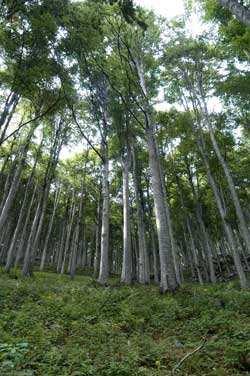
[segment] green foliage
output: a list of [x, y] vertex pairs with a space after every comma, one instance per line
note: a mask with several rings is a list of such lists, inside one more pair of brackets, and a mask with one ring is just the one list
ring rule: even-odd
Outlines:
[[219, 26], [219, 34], [220, 40], [225, 47], [227, 47], [227, 54], [232, 56], [236, 56], [243, 60], [249, 60], [250, 49], [249, 45], [250, 35], [250, 29], [244, 25], [235, 18], [230, 11], [220, 5], [218, 0], [203, 0], [202, 3], [205, 12], [204, 17], [206, 21], [215, 21]]
[[25, 357], [25, 355], [28, 351], [28, 346], [29, 346], [27, 342], [21, 342], [14, 344], [0, 343], [0, 370], [3, 372], [10, 372], [17, 367], [22, 363]]
[[31, 281], [19, 279], [17, 273], [13, 279], [4, 275], [0, 275], [0, 298], [1, 308], [0, 319], [1, 341], [0, 349], [1, 375], [40, 375], [129, 376], [133, 375], [142, 376], [153, 375], [157, 376], [170, 375], [173, 367], [183, 357], [198, 346], [205, 335], [206, 343], [202, 350], [185, 361], [178, 373], [182, 375], [244, 375], [248, 369], [250, 322], [249, 291], [239, 291], [237, 283], [199, 286], [186, 285], [175, 295], [160, 296], [155, 286], [144, 287], [138, 286], [129, 287], [117, 285], [117, 280], [111, 280], [110, 286], [104, 289], [93, 283], [91, 277], [78, 277], [72, 282], [66, 277], [48, 273], [36, 273]]

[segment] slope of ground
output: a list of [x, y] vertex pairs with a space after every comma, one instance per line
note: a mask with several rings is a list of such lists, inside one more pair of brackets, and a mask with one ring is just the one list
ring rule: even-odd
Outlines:
[[176, 295], [159, 295], [157, 287], [150, 286], [142, 287], [137, 285], [132, 287], [118, 286], [115, 280], [106, 288], [99, 287], [88, 276], [78, 276], [72, 281], [66, 276], [61, 276], [51, 273], [36, 273], [32, 279], [23, 280], [14, 276], [0, 275], [0, 374], [4, 375], [83, 376], [127, 376], [208, 375], [212, 376], [235, 375], [248, 375], [250, 368], [250, 291], [239, 291], [236, 281], [212, 286], [185, 285]]

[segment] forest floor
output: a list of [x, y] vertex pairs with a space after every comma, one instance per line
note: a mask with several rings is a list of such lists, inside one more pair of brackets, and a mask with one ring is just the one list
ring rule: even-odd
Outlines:
[[53, 376], [124, 376], [211, 375], [215, 376], [232, 375], [250, 375], [250, 291], [240, 291], [236, 281], [212, 286], [184, 285], [175, 295], [160, 295], [156, 286], [120, 286], [116, 279], [110, 281], [110, 287], [100, 288], [89, 276], [77, 276], [73, 281], [67, 276], [59, 276], [53, 273], [36, 273], [33, 278], [25, 280], [15, 275], [0, 274], [0, 375], [17, 376], [32, 375]]

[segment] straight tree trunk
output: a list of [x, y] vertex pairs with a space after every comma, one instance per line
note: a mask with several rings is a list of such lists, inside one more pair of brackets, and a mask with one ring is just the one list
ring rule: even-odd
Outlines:
[[2, 145], [5, 139], [6, 133], [12, 119], [16, 109], [17, 104], [18, 104], [19, 99], [20, 98], [16, 97], [16, 101], [15, 99], [11, 109], [10, 110], [7, 117], [6, 117], [4, 126], [1, 133], [0, 140], [0, 146]]
[[168, 290], [172, 291], [176, 289], [177, 285], [174, 266], [172, 256], [171, 240], [170, 238], [165, 201], [165, 195], [163, 191], [162, 177], [161, 174], [160, 162], [154, 137], [151, 125], [147, 130], [147, 142], [149, 153], [149, 160], [151, 175], [151, 179], [154, 201], [155, 212], [159, 246], [160, 265], [161, 273], [161, 279], [160, 286], [163, 293]]
[[6, 120], [12, 111], [13, 106], [15, 108], [17, 104], [19, 99], [17, 94], [13, 92], [11, 93], [10, 93], [5, 103], [4, 109], [0, 117], [0, 129], [3, 127], [6, 121]]
[[75, 196], [75, 195], [73, 192], [71, 208], [67, 226], [66, 234], [66, 238], [64, 248], [63, 255], [63, 259], [60, 272], [62, 274], [64, 274], [64, 272], [66, 264], [67, 255], [69, 250], [71, 234], [72, 234], [72, 230], [74, 219], [76, 207], [74, 200]]
[[153, 264], [154, 282], [157, 284], [159, 284], [160, 281], [159, 276], [159, 256], [158, 251], [156, 246], [155, 231], [154, 229], [153, 229], [150, 234], [151, 236], [151, 244], [153, 256]]
[[102, 211], [101, 206], [102, 206], [101, 201], [101, 193], [98, 200], [97, 213], [97, 218], [95, 240], [95, 248], [94, 267], [94, 278], [97, 278], [99, 273], [100, 259], [100, 248], [101, 230], [101, 215]]
[[23, 221], [27, 204], [29, 191], [30, 185], [28, 181], [28, 183], [25, 192], [25, 194], [21, 209], [19, 215], [17, 224], [12, 239], [8, 252], [7, 259], [5, 267], [5, 271], [8, 272], [9, 272], [12, 266], [14, 253], [16, 244], [18, 237], [18, 236], [20, 232], [22, 224], [23, 226]]
[[[26, 186], [25, 193], [22, 205], [20, 211], [18, 220], [12, 240], [8, 251], [7, 261], [5, 267], [5, 272], [9, 272], [13, 262], [13, 256], [17, 240], [22, 226], [26, 208], [27, 206], [29, 197], [28, 196], [30, 187], [31, 187], [33, 181], [34, 175], [38, 161], [38, 160], [42, 146], [43, 140], [42, 140], [38, 149], [35, 160], [33, 165], [32, 170], [30, 175]], [[35, 186], [33, 192], [33, 196], [32, 194], [31, 202], [33, 202], [34, 198], [34, 193], [36, 192], [37, 186]], [[28, 209], [28, 218], [30, 213], [30, 209]]]
[[109, 262], [108, 258], [109, 252], [109, 165], [107, 145], [105, 145], [104, 148], [104, 154], [103, 152], [104, 158], [103, 170], [102, 191], [102, 217], [101, 240], [100, 264], [98, 282], [104, 286], [107, 282], [109, 271]]
[[146, 127], [146, 138], [149, 154], [149, 163], [151, 175], [151, 182], [153, 194], [155, 211], [157, 232], [158, 236], [160, 261], [161, 277], [160, 287], [162, 294], [168, 290], [173, 291], [177, 288], [177, 284], [172, 254], [171, 242], [169, 230], [169, 226], [165, 200], [166, 195], [164, 191], [165, 187], [162, 176], [159, 154], [155, 138], [153, 125], [151, 121], [150, 112], [150, 105], [147, 99], [147, 92], [143, 69], [139, 61], [136, 61], [136, 68], [140, 83], [140, 87], [144, 100], [144, 112]]
[[78, 242], [79, 230], [79, 226], [77, 223], [75, 230], [73, 234], [72, 241], [72, 249], [70, 261], [69, 266], [69, 272], [71, 279], [73, 279], [75, 275], [76, 269], [77, 254], [78, 248]]
[[[212, 189], [217, 207], [220, 215], [225, 233], [232, 252], [234, 263], [237, 273], [239, 277], [241, 288], [246, 288], [248, 284], [237, 249], [237, 248], [233, 232], [229, 223], [227, 223], [226, 217], [226, 213], [220, 194], [218, 187], [214, 178], [211, 172], [209, 161], [207, 156], [205, 142], [199, 119], [197, 119], [198, 127], [198, 134], [195, 126], [193, 123], [193, 130], [197, 135], [196, 139], [198, 148], [202, 157], [206, 171], [209, 183]], [[208, 113], [204, 97], [203, 89], [201, 83], [199, 83], [199, 88], [203, 102], [201, 103], [200, 99], [196, 95], [196, 94], [191, 86], [189, 91], [193, 94], [192, 103], [193, 109], [197, 114], [197, 109], [204, 110], [206, 116], [205, 116], [210, 131], [211, 125], [209, 119], [207, 119]], [[184, 76], [189, 84], [190, 85], [188, 77]], [[184, 104], [185, 107], [189, 107], [188, 106]], [[210, 136], [211, 138], [211, 132], [209, 132]]]
[[[206, 99], [203, 87], [202, 82], [198, 81], [201, 98], [195, 98], [198, 105], [201, 111], [205, 122], [208, 128], [210, 139], [215, 153], [222, 168], [224, 172], [233, 203], [235, 208], [237, 219], [238, 217], [240, 231], [244, 240], [247, 249], [250, 254], [250, 233], [248, 229], [240, 203], [238, 195], [236, 191], [231, 172], [228, 166], [226, 161], [222, 155], [221, 151], [214, 134], [213, 126], [210, 120], [207, 106]], [[236, 3], [239, 5], [236, 0], [231, 2]], [[227, 3], [230, 3], [228, 0]], [[202, 130], [199, 131], [202, 132]]]
[[237, 251], [237, 247], [231, 226], [227, 223], [226, 218], [226, 214], [220, 195], [219, 190], [211, 172], [209, 162], [206, 153], [204, 149], [204, 142], [202, 139], [198, 141], [198, 147], [201, 153], [203, 159], [207, 174], [210, 185], [214, 194], [215, 199], [216, 203], [222, 222], [226, 236], [232, 252], [233, 257], [236, 270], [240, 280], [240, 284], [242, 288], [247, 288], [247, 281], [238, 252]]
[[40, 270], [41, 272], [44, 268], [45, 263], [47, 254], [47, 250], [50, 237], [53, 225], [55, 215], [59, 200], [60, 195], [60, 191], [59, 188], [56, 192], [54, 200], [54, 203], [52, 215], [50, 219], [49, 225], [46, 236], [43, 250], [41, 260], [40, 266]]
[[215, 138], [213, 130], [211, 125], [209, 121], [209, 131], [210, 137], [214, 150], [221, 165], [223, 169], [228, 185], [231, 195], [234, 206], [239, 223], [240, 231], [244, 240], [245, 245], [248, 251], [249, 254], [250, 252], [250, 235], [242, 209], [240, 203], [230, 171], [228, 166], [220, 151], [220, 149]]
[[129, 171], [130, 157], [130, 153], [127, 148], [127, 154], [124, 159], [123, 164], [123, 258], [121, 278], [121, 283], [131, 284], [132, 280], [132, 256], [131, 241], [130, 218], [129, 190]]
[[199, 193], [195, 187], [193, 181], [192, 175], [190, 169], [190, 167], [186, 161], [188, 178], [194, 198], [195, 202], [195, 211], [198, 223], [200, 227], [201, 233], [202, 234], [204, 247], [206, 254], [208, 262], [210, 279], [211, 282], [214, 283], [216, 282], [216, 277], [214, 267], [212, 250], [210, 245], [209, 238], [202, 216], [202, 210], [201, 206], [199, 202]]
[[74, 243], [73, 247], [72, 254], [70, 269], [70, 274], [71, 278], [74, 278], [76, 270], [77, 262], [77, 258], [79, 247], [79, 239], [80, 227], [82, 216], [83, 210], [84, 190], [84, 185], [85, 181], [84, 180], [82, 187], [80, 200], [79, 207], [77, 222], [75, 232]]
[[40, 197], [40, 199], [37, 206], [34, 218], [32, 224], [31, 229], [27, 243], [26, 250], [25, 248], [24, 260], [22, 270], [22, 275], [26, 277], [31, 275], [30, 262], [31, 264], [30, 256], [32, 244], [36, 235], [37, 227], [38, 227], [39, 219], [41, 208], [41, 203], [42, 199]]
[[176, 242], [174, 236], [173, 228], [172, 223], [172, 219], [171, 219], [169, 206], [166, 200], [166, 208], [167, 218], [169, 226], [169, 232], [171, 243], [172, 254], [174, 267], [175, 271], [176, 280], [178, 285], [181, 285], [180, 271], [179, 266], [178, 255]]
[[17, 267], [21, 258], [22, 257], [24, 244], [27, 230], [30, 219], [31, 210], [32, 210], [35, 199], [36, 194], [38, 189], [38, 184], [36, 184], [35, 188], [34, 188], [31, 200], [27, 211], [25, 220], [22, 231], [18, 246], [16, 253], [15, 262], [15, 267]]
[[189, 235], [190, 241], [190, 245], [194, 262], [195, 268], [198, 278], [199, 283], [202, 285], [203, 285], [203, 280], [197, 255], [193, 235], [191, 228], [190, 220], [191, 219], [187, 218], [187, 227]]
[[41, 195], [35, 216], [33, 222], [25, 253], [24, 262], [22, 270], [22, 276], [30, 276], [32, 273], [32, 266], [33, 260], [36, 256], [38, 244], [43, 225], [46, 212], [50, 188], [51, 184], [55, 171], [59, 157], [60, 152], [64, 139], [64, 134], [62, 131], [62, 119], [60, 119], [59, 123], [56, 127], [53, 140], [53, 143], [50, 150], [50, 157], [47, 166], [44, 178], [43, 187]]
[[3, 205], [0, 217], [0, 231], [2, 231], [3, 226], [4, 226], [7, 219], [14, 200], [17, 191], [20, 183], [21, 174], [23, 169], [28, 149], [28, 148], [32, 134], [33, 134], [34, 128], [29, 132], [29, 134], [25, 143], [25, 145], [21, 146], [19, 161], [18, 161], [8, 194]]
[[66, 232], [66, 223], [65, 218], [62, 223], [61, 239], [58, 253], [57, 266], [56, 270], [58, 274], [59, 273], [60, 273], [62, 266], [63, 258], [64, 244]]
[[145, 232], [144, 213], [143, 204], [142, 199], [143, 201], [143, 196], [141, 187], [140, 174], [137, 164], [135, 149], [132, 147], [133, 167], [133, 180], [135, 193], [136, 205], [136, 211], [137, 225], [138, 233], [139, 255], [139, 283], [146, 284], [150, 282], [149, 273], [149, 259], [147, 251], [146, 238]]

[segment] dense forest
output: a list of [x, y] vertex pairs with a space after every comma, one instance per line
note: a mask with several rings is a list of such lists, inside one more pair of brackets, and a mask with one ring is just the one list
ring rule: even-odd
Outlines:
[[[16, 277], [27, 287], [34, 284], [34, 275], [47, 276], [44, 281], [60, 277], [65, 285], [76, 283], [78, 277], [85, 274], [101, 292], [114, 283], [123, 291], [136, 285], [142, 295], [141, 285], [159, 302], [169, 293], [178, 294], [189, 283], [209, 289], [236, 281], [243, 293], [248, 295], [250, 263], [250, 74], [250, 1], [218, 0], [185, 1], [185, 15], [171, 19], [165, 19], [129, 0], [28, 0], [1, 0], [0, 5], [0, 255], [1, 274], [7, 284]], [[131, 371], [127, 372], [97, 373], [62, 371], [34, 373], [40, 375], [142, 375]], [[192, 27], [193, 16], [199, 19], [199, 31], [195, 33]], [[154, 285], [163, 293], [156, 299]], [[237, 375], [233, 373], [212, 373], [216, 375]], [[0, 347], [0, 361], [5, 349]], [[144, 374], [163, 375], [159, 372]], [[224, 300], [217, 303], [223, 307]]]
[[[187, 277], [200, 283], [221, 281], [237, 274], [242, 288], [247, 287], [246, 273], [250, 268], [249, 199], [249, 59], [250, 49], [249, 10], [240, 3], [233, 17], [229, 3], [238, 1], [207, 1], [203, 3], [203, 15], [207, 21], [215, 21], [194, 37], [186, 25], [192, 9], [188, 8], [186, 18], [167, 22], [142, 8], [134, 7], [131, 1], [115, 2], [96, 1], [76, 2], [55, 0], [49, 1], [4, 1], [2, 6], [0, 43], [1, 49], [1, 212], [0, 219], [1, 241], [1, 263], [8, 273], [13, 267], [21, 266], [23, 276], [31, 275], [34, 264], [41, 269], [51, 266], [59, 273], [69, 273], [72, 278], [79, 268], [89, 268], [104, 286], [110, 274], [121, 274], [121, 281], [130, 284], [133, 280], [146, 285], [151, 279], [160, 284], [162, 292], [176, 290]], [[160, 91], [169, 105], [169, 111], [156, 111], [155, 104], [160, 101]], [[60, 159], [60, 152], [69, 145], [79, 151]]]

